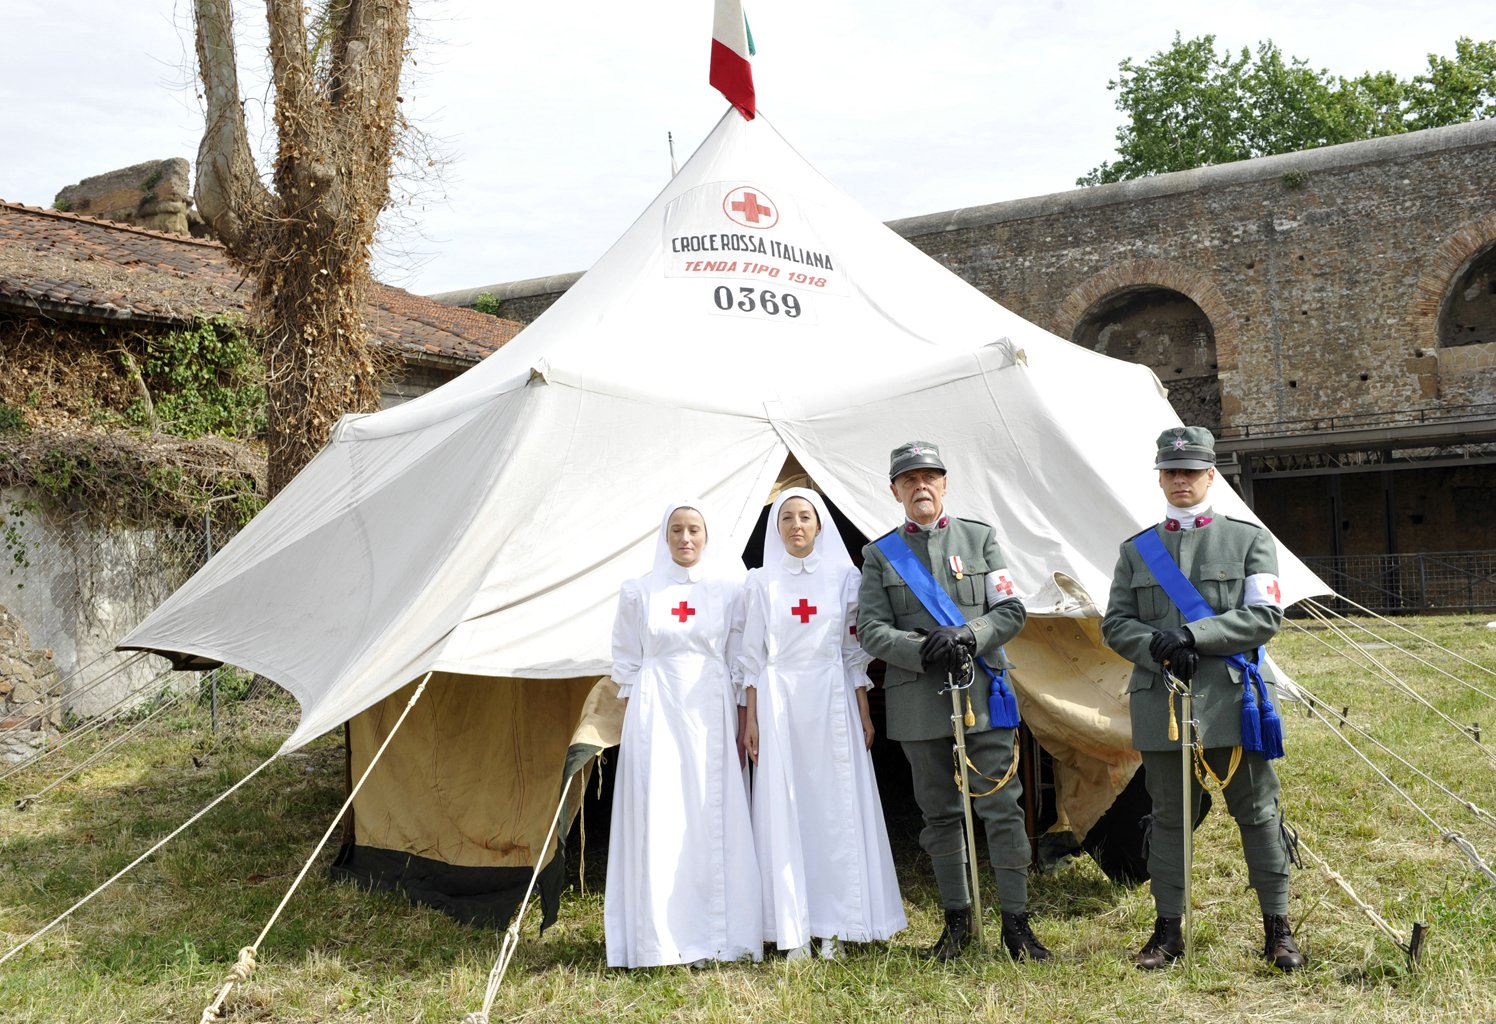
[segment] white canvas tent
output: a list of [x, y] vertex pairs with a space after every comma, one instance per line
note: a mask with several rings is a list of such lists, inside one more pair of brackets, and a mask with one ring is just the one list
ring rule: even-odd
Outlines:
[[[1035, 327], [967, 285], [866, 214], [812, 169], [762, 117], [749, 123], [730, 110], [682, 170], [590, 272], [517, 339], [453, 382], [404, 406], [341, 420], [327, 448], [232, 542], [120, 644], [172, 654], [182, 664], [223, 661], [264, 674], [296, 695], [303, 713], [286, 751], [353, 719], [355, 770], [392, 715], [384, 701], [430, 670], [440, 685], [402, 755], [397, 743], [357, 806], [358, 844], [471, 869], [530, 864], [546, 827], [570, 729], [593, 680], [610, 672], [608, 637], [619, 583], [649, 568], [660, 508], [674, 495], [700, 495], [716, 512], [711, 543], [741, 549], [791, 455], [862, 532], [875, 538], [900, 518], [885, 476], [889, 450], [911, 437], [938, 441], [949, 465], [951, 511], [996, 523], [1032, 619], [1013, 646], [1024, 716], [1061, 764], [1060, 799], [1076, 828], [1087, 829], [1133, 772], [1123, 695], [1128, 667], [1099, 644], [1097, 624], [1120, 540], [1158, 518], [1162, 498], [1149, 467], [1154, 437], [1177, 419], [1150, 370], [1097, 355]], [[1284, 601], [1329, 591], [1287, 550], [1280, 552]], [[1236, 494], [1218, 485], [1216, 508], [1250, 518]]]

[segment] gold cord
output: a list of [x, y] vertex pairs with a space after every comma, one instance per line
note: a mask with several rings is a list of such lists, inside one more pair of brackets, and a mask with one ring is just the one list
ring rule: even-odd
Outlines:
[[[1015, 734], [1012, 759], [1008, 769], [1001, 779], [995, 779], [982, 773], [967, 757], [966, 765], [975, 775], [995, 784], [992, 789], [979, 793], [969, 793], [971, 798], [975, 799], [994, 794], [1003, 788], [1015, 777], [1020, 757], [1020, 748]], [[965, 792], [964, 783], [961, 772], [957, 772], [954, 777], [958, 790]]]
[[1197, 745], [1193, 748], [1195, 774], [1202, 787], [1209, 788], [1206, 777], [1215, 782], [1218, 789], [1223, 792], [1234, 776], [1241, 762], [1243, 749], [1241, 745], [1234, 746], [1232, 753], [1227, 774], [1224, 780], [1216, 775], [1206, 759], [1202, 747]]

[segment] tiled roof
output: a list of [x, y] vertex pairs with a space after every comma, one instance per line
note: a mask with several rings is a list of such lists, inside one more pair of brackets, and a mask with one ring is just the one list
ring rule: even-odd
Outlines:
[[[203, 316], [250, 311], [253, 287], [231, 263], [221, 243], [0, 201], [0, 307], [88, 320], [114, 322], [179, 323]], [[376, 282], [368, 293], [368, 324], [376, 340], [418, 360], [434, 358], [472, 364], [499, 348], [525, 325], [463, 308], [447, 306]]]

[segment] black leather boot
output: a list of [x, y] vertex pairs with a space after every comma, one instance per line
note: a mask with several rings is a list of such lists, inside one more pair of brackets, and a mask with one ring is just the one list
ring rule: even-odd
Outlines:
[[1182, 917], [1158, 917], [1152, 935], [1139, 952], [1134, 955], [1134, 963], [1138, 968], [1146, 970], [1156, 970], [1168, 966], [1181, 957], [1184, 951], [1184, 945], [1181, 931]]
[[1299, 951], [1294, 940], [1290, 923], [1286, 915], [1263, 914], [1265, 940], [1263, 953], [1266, 960], [1279, 970], [1290, 972], [1305, 965], [1307, 961], [1305, 956]]
[[1036, 937], [1030, 927], [1028, 913], [1011, 913], [1005, 911], [1001, 913], [1002, 927], [1001, 934], [1003, 943], [1012, 959], [1017, 960], [1028, 959], [1034, 961], [1044, 961], [1050, 959], [1052, 954]]
[[937, 942], [924, 953], [925, 959], [934, 959], [944, 962], [956, 958], [969, 943], [971, 938], [971, 907], [967, 907], [945, 910], [945, 926]]

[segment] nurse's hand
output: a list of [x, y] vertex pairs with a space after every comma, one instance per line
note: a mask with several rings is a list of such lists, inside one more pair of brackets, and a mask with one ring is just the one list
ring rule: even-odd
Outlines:
[[756, 714], [750, 713], [745, 722], [742, 737], [742, 752], [746, 752], [747, 758], [756, 765], [758, 761], [759, 743], [759, 732]]

